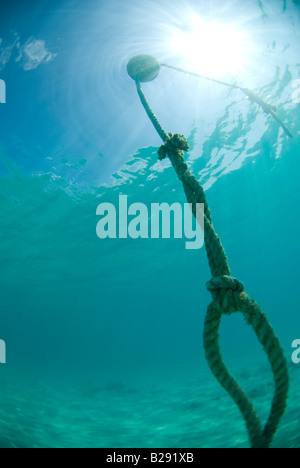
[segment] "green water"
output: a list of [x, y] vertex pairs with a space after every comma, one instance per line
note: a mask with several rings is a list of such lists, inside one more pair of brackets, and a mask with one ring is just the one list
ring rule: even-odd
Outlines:
[[[168, 161], [158, 162], [157, 151], [161, 143], [138, 100], [134, 84], [126, 74], [126, 61], [136, 53], [149, 52], [167, 56], [160, 42], [166, 35], [164, 8], [169, 22], [177, 26], [183, 6], [175, 4], [179, 14], [171, 13], [166, 2], [155, 2], [152, 25], [145, 29], [145, 9], [135, 1], [129, 6], [91, 2], [84, 10], [79, 2], [35, 7], [32, 18], [20, 6], [18, 22], [9, 10], [5, 40], [0, 46], [8, 54], [10, 24], [20, 27], [20, 43], [35, 23], [35, 37], [45, 37], [53, 61], [46, 62], [41, 42], [34, 58], [26, 56], [23, 47], [11, 46], [12, 60], [6, 65], [2, 53], [0, 70], [11, 91], [9, 102], [0, 108], [3, 129], [0, 156], [0, 297], [1, 301], [0, 336], [7, 345], [7, 365], [0, 365], [0, 447], [147, 447], [152, 448], [249, 447], [248, 436], [239, 410], [211, 375], [204, 357], [202, 333], [206, 310], [211, 298], [205, 286], [211, 277], [204, 247], [200, 251], [185, 250], [185, 239], [98, 239], [96, 208], [102, 202], [118, 205], [119, 195], [128, 195], [128, 203], [186, 203], [183, 188]], [[300, 337], [298, 289], [300, 256], [299, 245], [299, 169], [299, 106], [292, 98], [294, 80], [299, 79], [298, 47], [299, 3], [277, 1], [275, 10], [261, 2], [247, 2], [247, 9], [232, 7], [225, 16], [243, 17], [259, 47], [253, 64], [239, 77], [224, 77], [255, 89], [262, 98], [278, 106], [278, 113], [295, 137], [290, 140], [276, 122], [240, 94], [164, 70], [156, 81], [143, 88], [166, 130], [186, 134], [191, 150], [186, 156], [189, 167], [206, 190], [214, 224], [226, 250], [233, 276], [243, 282], [248, 293], [262, 306], [280, 340], [289, 364], [291, 383], [287, 410], [274, 440], [273, 447], [300, 447], [298, 393], [300, 386], [300, 365], [291, 364], [292, 342]], [[266, 357], [241, 316], [224, 317], [221, 330], [221, 347], [225, 362], [252, 399], [264, 423], [267, 418], [273, 394], [272, 376]], [[205, 5], [201, 3], [199, 13], [204, 14]]]

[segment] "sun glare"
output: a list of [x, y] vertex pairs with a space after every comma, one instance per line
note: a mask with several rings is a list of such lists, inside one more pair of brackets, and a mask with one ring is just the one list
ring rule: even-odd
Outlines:
[[191, 15], [189, 22], [189, 26], [188, 30], [177, 29], [172, 39], [172, 46], [173, 52], [182, 56], [190, 70], [216, 78], [219, 78], [228, 73], [238, 74], [242, 69], [246, 62], [246, 36], [232, 25], [213, 22], [202, 21], [197, 15]]

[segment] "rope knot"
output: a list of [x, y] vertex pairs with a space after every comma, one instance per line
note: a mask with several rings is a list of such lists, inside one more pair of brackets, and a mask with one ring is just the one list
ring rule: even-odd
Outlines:
[[242, 283], [238, 280], [230, 276], [224, 275], [220, 276], [218, 276], [211, 279], [207, 284], [207, 289], [211, 292], [222, 289], [232, 289], [232, 290], [241, 292], [244, 291], [244, 287]]
[[236, 279], [230, 276], [224, 275], [220, 276], [214, 277], [207, 283], [207, 289], [211, 292], [214, 299], [219, 305], [223, 313], [228, 315], [238, 311], [238, 306], [240, 295], [240, 293], [244, 292], [244, 287], [242, 283]]
[[169, 153], [173, 153], [177, 151], [181, 152], [185, 151], [189, 151], [189, 145], [186, 139], [183, 135], [169, 133], [169, 136], [164, 145], [161, 146], [158, 151], [158, 156], [161, 161], [165, 159]]

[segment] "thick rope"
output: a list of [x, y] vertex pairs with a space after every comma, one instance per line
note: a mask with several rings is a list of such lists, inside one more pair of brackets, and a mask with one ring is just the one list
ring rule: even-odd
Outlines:
[[[209, 208], [203, 188], [189, 170], [184, 158], [184, 152], [190, 149], [184, 136], [176, 134], [167, 134], [163, 129], [148, 103], [141, 89], [140, 83], [137, 81], [137, 89], [142, 103], [149, 117], [165, 144], [160, 148], [158, 154], [161, 161], [168, 156], [180, 180], [182, 181], [187, 200], [191, 205], [195, 218], [197, 203], [204, 203], [204, 217], [205, 245], [212, 274], [212, 279], [207, 285], [207, 289], [212, 293], [213, 301], [208, 308], [204, 328], [204, 347], [207, 361], [214, 376], [237, 404], [244, 418], [252, 447], [257, 448], [269, 448], [285, 410], [288, 392], [289, 382], [288, 368], [285, 356], [280, 344], [267, 318], [260, 308], [258, 304], [251, 299], [244, 290], [244, 286], [239, 281], [232, 277], [225, 252], [220, 240], [214, 229]], [[219, 330], [223, 313], [227, 315], [238, 312], [242, 313], [248, 325], [251, 325], [269, 359], [274, 376], [275, 390], [270, 415], [263, 430], [257, 412], [251, 401], [229, 372], [223, 361], [219, 345]]]
[[236, 89], [242, 92], [252, 101], [259, 105], [263, 110], [266, 114], [270, 114], [281, 126], [287, 135], [291, 138], [293, 138], [293, 134], [289, 130], [282, 120], [280, 119], [276, 113], [278, 109], [277, 107], [266, 102], [259, 96], [251, 90], [240, 86], [222, 81], [200, 74], [184, 70], [184, 69], [166, 64], [162, 63], [161, 62], [160, 66], [167, 68], [186, 74], [200, 78], [221, 85], [229, 87], [233, 89]]
[[154, 113], [153, 113], [151, 108], [147, 101], [145, 96], [141, 88], [140, 82], [136, 81], [137, 90], [141, 101], [144, 108], [147, 114], [159, 135], [164, 142], [168, 140], [168, 135], [163, 129]]

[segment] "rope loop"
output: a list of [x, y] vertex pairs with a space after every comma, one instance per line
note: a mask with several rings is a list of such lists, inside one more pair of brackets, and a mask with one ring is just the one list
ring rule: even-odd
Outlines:
[[[221, 385], [233, 399], [243, 415], [251, 443], [253, 448], [269, 448], [285, 411], [289, 385], [289, 379], [287, 363], [281, 346], [266, 316], [262, 311], [257, 303], [250, 298], [246, 292], [240, 290], [243, 285], [233, 278], [217, 277], [208, 283], [208, 288], [212, 292], [214, 300], [208, 307], [203, 333], [206, 358], [213, 374]], [[219, 343], [221, 319], [224, 314], [240, 312], [248, 325], [252, 327], [268, 358], [273, 372], [275, 388], [271, 408], [268, 419], [264, 427], [262, 427], [258, 414], [252, 402], [238, 383], [232, 376], [223, 360]], [[218, 288], [218, 283], [222, 284], [225, 288]], [[236, 282], [237, 289], [231, 289]]]

